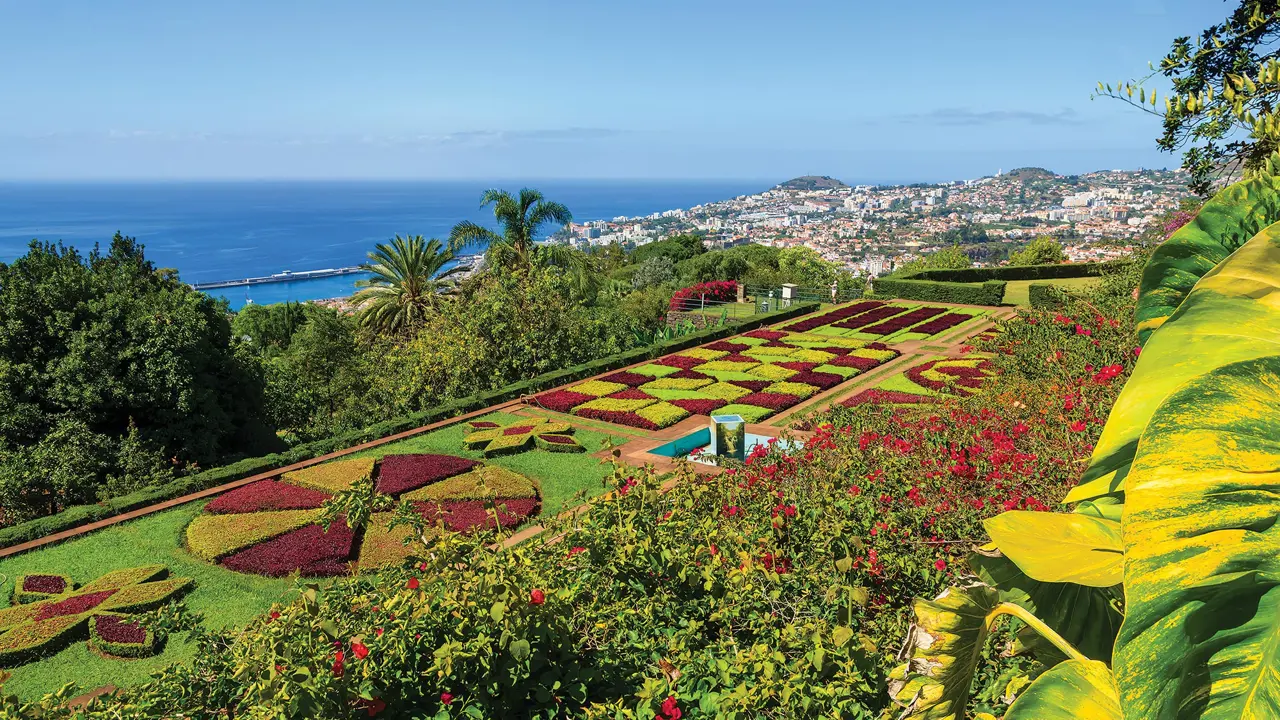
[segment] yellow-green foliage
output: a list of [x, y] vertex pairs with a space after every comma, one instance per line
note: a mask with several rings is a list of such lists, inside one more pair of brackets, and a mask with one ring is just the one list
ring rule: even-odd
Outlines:
[[749, 394], [751, 391], [745, 388], [725, 382], [719, 382], [700, 389], [701, 394], [713, 399], [718, 399], [732, 401]]
[[[359, 568], [370, 570], [399, 565], [408, 558], [420, 554], [423, 549], [422, 543], [414, 537], [413, 529], [407, 525], [401, 525], [392, 530], [389, 526], [393, 513], [375, 513], [366, 526], [359, 557]], [[439, 528], [429, 525], [425, 530], [428, 539], [439, 534]]]
[[748, 371], [750, 374], [765, 380], [784, 380], [798, 373], [798, 371], [776, 365], [760, 365]]
[[831, 353], [823, 351], [810, 349], [801, 349], [794, 352], [791, 356], [795, 361], [806, 362], [825, 363], [837, 356]]
[[678, 353], [679, 356], [689, 357], [697, 359], [709, 361], [716, 360], [729, 354], [727, 351], [717, 350], [713, 350], [705, 348], [696, 348]]
[[662, 389], [685, 390], [694, 390], [712, 384], [715, 380], [708, 378], [704, 379], [696, 378], [661, 378], [641, 386], [641, 390]]
[[718, 409], [715, 414], [720, 415], [738, 415], [748, 422], [757, 422], [776, 412], [773, 410], [752, 405], [740, 404], [729, 404]]
[[403, 495], [403, 499], [414, 501], [473, 500], [496, 497], [500, 498], [527, 497], [538, 495], [537, 488], [533, 480], [526, 476], [500, 466], [484, 465], [466, 473], [448, 478]]
[[745, 372], [755, 367], [760, 364], [755, 362], [710, 361], [697, 367], [697, 371], [706, 373], [717, 372]]
[[689, 412], [678, 406], [665, 402], [661, 402], [639, 409], [636, 414], [652, 422], [660, 428], [664, 428], [688, 417]]
[[358, 458], [338, 460], [307, 468], [286, 473], [281, 477], [284, 482], [325, 492], [335, 493], [347, 490], [360, 481], [371, 477], [374, 464], [374, 458]]
[[855, 350], [850, 353], [851, 356], [877, 360], [883, 362], [893, 358], [898, 354], [894, 351], [890, 350], [880, 350], [865, 348], [861, 348]]
[[793, 395], [803, 398], [807, 398], [817, 393], [820, 388], [803, 383], [784, 382], [777, 382], [765, 388], [764, 392]]
[[789, 356], [796, 352], [798, 348], [769, 346], [770, 347], [756, 347], [745, 350], [741, 353], [746, 356], [755, 358], [766, 357], [774, 357]]
[[220, 515], [205, 514], [198, 516], [188, 525], [185, 535], [188, 548], [198, 557], [210, 561], [316, 521], [320, 516], [320, 510], [283, 510], [242, 514]]
[[597, 397], [601, 397], [625, 390], [627, 386], [622, 384], [598, 380], [591, 380], [568, 388], [568, 390], [579, 393]]
[[621, 412], [631, 412], [655, 403], [657, 399], [653, 398], [647, 399], [631, 399], [599, 398], [573, 408], [575, 414], [583, 410], [595, 410]]

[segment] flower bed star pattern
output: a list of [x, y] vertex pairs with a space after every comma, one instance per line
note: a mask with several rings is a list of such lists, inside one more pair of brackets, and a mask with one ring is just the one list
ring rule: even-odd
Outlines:
[[[431, 525], [423, 540], [428, 540], [442, 531], [471, 532], [495, 526], [492, 504], [502, 527], [516, 526], [541, 511], [541, 490], [534, 480], [510, 470], [461, 457], [437, 454], [388, 455], [375, 463], [373, 459], [343, 460], [284, 475], [280, 480], [264, 480], [233, 490], [211, 501], [185, 529], [185, 545], [193, 555], [238, 572], [275, 577], [297, 574], [308, 578], [347, 575], [357, 566], [367, 570], [399, 565], [412, 556], [419, 544], [405, 544], [411, 534], [403, 527], [390, 528], [391, 512], [376, 512], [364, 526], [349, 527], [341, 517], [326, 530], [320, 523], [323, 504], [333, 496], [319, 487], [352, 488], [358, 482], [373, 479], [373, 492], [409, 502]], [[535, 418], [504, 427], [482, 421], [471, 424], [474, 431], [465, 442], [478, 450], [506, 438], [520, 438], [523, 443], [561, 452], [584, 451], [571, 434], [571, 426]], [[45, 588], [57, 588], [60, 576], [25, 576], [19, 587], [23, 597], [34, 597]], [[126, 632], [109, 623], [95, 629], [105, 647]]]
[[898, 323], [880, 328], [886, 334], [936, 319], [948, 311], [941, 308], [908, 306], [875, 301], [859, 301], [790, 324], [779, 330], [760, 329], [656, 359], [650, 363], [537, 395], [533, 402], [548, 410], [650, 430], [661, 430], [694, 415], [709, 415], [714, 412], [737, 412], [755, 423], [796, 405], [897, 357], [901, 353], [870, 335], [858, 338], [846, 336], [854, 332], [840, 326], [858, 320], [858, 328], [901, 315]]
[[25, 575], [18, 578], [12, 606], [0, 610], [0, 667], [12, 667], [45, 657], [74, 641], [87, 638], [92, 648], [100, 653], [120, 657], [142, 657], [155, 653], [158, 643], [155, 633], [132, 621], [129, 616], [156, 608], [188, 590], [193, 582], [188, 578], [170, 578], [163, 564], [111, 571], [79, 588], [68, 577], [57, 575]]
[[[507, 427], [488, 421], [475, 421], [468, 423], [473, 431], [464, 438], [465, 449], [482, 451], [486, 457], [523, 452], [535, 446], [544, 449], [561, 452], [580, 452], [586, 450], [572, 437], [573, 429], [568, 423], [552, 422], [545, 418], [520, 419]], [[627, 385], [601, 382], [602, 385], [613, 385], [621, 388], [613, 392], [612, 397], [628, 392]]]

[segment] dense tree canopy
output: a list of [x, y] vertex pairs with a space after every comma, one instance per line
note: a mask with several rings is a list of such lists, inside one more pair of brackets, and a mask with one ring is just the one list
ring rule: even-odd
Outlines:
[[1051, 236], [1041, 236], [1033, 240], [1024, 248], [1010, 254], [1009, 261], [1011, 265], [1036, 265], [1061, 263], [1067, 260], [1066, 255], [1060, 243]]

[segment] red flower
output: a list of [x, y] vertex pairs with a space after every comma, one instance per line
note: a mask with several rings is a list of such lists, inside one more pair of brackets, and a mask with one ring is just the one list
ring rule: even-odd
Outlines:
[[351, 649], [356, 658], [362, 660], [368, 656], [369, 650], [364, 644], [354, 640], [351, 643]]
[[680, 720], [683, 715], [674, 696], [669, 696], [663, 702], [660, 709], [660, 716], [661, 720]]
[[381, 637], [384, 633], [384, 629], [380, 627], [375, 629], [375, 635], [379, 637]]
[[344, 673], [344, 661], [345, 655], [342, 650], [337, 650], [335, 653], [335, 659], [332, 668], [333, 674], [338, 677], [342, 677]]
[[419, 588], [420, 584], [419, 580], [416, 578], [411, 578], [407, 584], [407, 588], [411, 590], [415, 590]]
[[567, 554], [571, 557], [586, 550], [586, 547], [576, 546], [570, 549]]
[[1133, 350], [1133, 354], [1135, 358], [1139, 358], [1141, 351], [1141, 347], [1135, 347]]
[[361, 698], [356, 701], [360, 706], [366, 709], [368, 716], [372, 717], [376, 715], [386, 708], [386, 704], [383, 700], [376, 698], [369, 700]]
[[450, 705], [454, 697], [450, 693], [446, 692], [441, 692], [440, 699], [443, 705]]
[[1076, 335], [1091, 336], [1091, 330], [1082, 326], [1078, 324], [1076, 326]]
[[1069, 425], [1069, 430], [1072, 432], [1082, 432], [1086, 429], [1086, 425], [1084, 421], [1075, 421]]
[[269, 622], [280, 618], [281, 614], [277, 611], [272, 611], [269, 615]]
[[542, 605], [545, 601], [545, 595], [543, 590], [534, 588], [530, 594], [530, 604], [535, 605]]
[[946, 563], [944, 559], [940, 558], [933, 564], [939, 572], [944, 571], [946, 567]]

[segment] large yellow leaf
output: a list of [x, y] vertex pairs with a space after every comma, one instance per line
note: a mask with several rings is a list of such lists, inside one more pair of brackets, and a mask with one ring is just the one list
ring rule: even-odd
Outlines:
[[1113, 407], [1081, 483], [1069, 493], [1064, 502], [1077, 502], [1121, 491], [1140, 437], [1155, 410], [1177, 387], [1217, 367], [1244, 360], [1280, 354], [1280, 224], [1274, 224], [1261, 231], [1226, 260], [1204, 276], [1161, 329], [1150, 337], [1132, 374]]
[[[1126, 616], [1115, 648], [1114, 667], [1127, 719], [1263, 720], [1280, 717], [1280, 510], [1280, 355], [1221, 366], [1179, 388], [1160, 405], [1143, 435], [1128, 479], [1124, 520]], [[1280, 293], [1258, 293], [1246, 306], [1280, 304]], [[1246, 327], [1253, 317], [1248, 310], [1232, 315]]]
[[1121, 583], [1123, 578], [1123, 552], [1119, 522], [1085, 514], [1009, 511], [987, 520], [983, 524], [995, 545], [1025, 573], [1035, 580], [1051, 583], [1072, 583], [1092, 587], [1107, 588]]
[[1123, 720], [1115, 679], [1105, 664], [1097, 661], [1068, 660], [1057, 665], [1036, 679], [1016, 700], [1005, 715], [1003, 720]]

